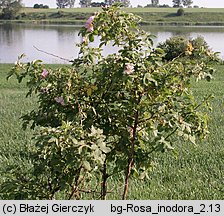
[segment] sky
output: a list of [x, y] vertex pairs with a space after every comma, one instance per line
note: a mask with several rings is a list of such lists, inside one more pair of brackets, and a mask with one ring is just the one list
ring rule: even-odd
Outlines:
[[[199, 7], [224, 8], [224, 0], [193, 0], [193, 5], [198, 5]], [[56, 7], [56, 3], [55, 5], [56, 0], [22, 0], [22, 1], [27, 7], [31, 7], [36, 3], [41, 4], [48, 5], [53, 8]], [[130, 0], [132, 6], [135, 7], [138, 5], [140, 5], [144, 6], [151, 3], [151, 0]], [[172, 0], [159, 0], [160, 4], [167, 4], [171, 6], [172, 6]], [[76, 2], [75, 7], [79, 7], [79, 0], [76, 0]], [[92, 2], [101, 2], [104, 0], [92, 0]]]

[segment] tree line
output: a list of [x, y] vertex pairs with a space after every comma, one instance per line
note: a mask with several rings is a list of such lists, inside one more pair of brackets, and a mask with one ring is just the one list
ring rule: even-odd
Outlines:
[[[79, 0], [79, 5], [80, 3], [81, 7], [98, 7], [108, 5], [110, 6], [111, 5], [118, 2], [123, 4], [123, 6], [128, 7], [130, 6], [130, 0], [105, 0], [101, 2], [94, 2], [91, 0]], [[76, 0], [56, 0], [56, 4], [58, 8], [64, 8], [68, 7], [70, 8], [74, 7], [75, 1]]]
[[[132, 4], [130, 4], [130, 0], [105, 0], [101, 2], [96, 2], [92, 0], [79, 0], [79, 5], [80, 3], [81, 7], [99, 7], [107, 5], [111, 5], [118, 2], [123, 4], [124, 7], [128, 7]], [[19, 9], [18, 8], [22, 7], [22, 0], [0, 0], [0, 9], [7, 10], [7, 12], [13, 8]], [[73, 8], [75, 4], [76, 0], [56, 0], [56, 4], [58, 8]], [[190, 0], [173, 0], [173, 7], [188, 7], [192, 5], [194, 1]], [[150, 0], [151, 2], [152, 3], [147, 6], [154, 7], [158, 7], [159, 5], [159, 0]], [[35, 8], [48, 8], [48, 6], [47, 5], [43, 5], [35, 4]]]
[[[193, 3], [193, 1], [191, 0], [173, 0], [172, 3], [173, 3], [173, 7], [190, 7]], [[162, 5], [159, 4], [159, 0], [151, 0], [151, 4], [149, 4], [145, 7], [158, 7]]]
[[[91, 0], [79, 0], [79, 5], [80, 3], [81, 7], [98, 7], [108, 5], [110, 6], [111, 5], [118, 2], [123, 4], [123, 6], [128, 7], [130, 6], [130, 0], [105, 0], [101, 2], [94, 2]], [[75, 1], [76, 0], [56, 0], [56, 4], [58, 8], [63, 8], [70, 7], [70, 8], [74, 7]], [[173, 0], [173, 7], [190, 7], [193, 3], [193, 1], [191, 0]], [[159, 0], [151, 0], [151, 4], [148, 6], [157, 7], [159, 6]]]
[[[11, 19], [15, 18], [17, 14], [22, 7], [22, 0], [0, 0], [0, 18], [5, 19]], [[124, 7], [128, 7], [132, 4], [130, 4], [130, 0], [105, 0], [101, 2], [96, 2], [92, 0], [78, 0], [81, 7], [99, 7], [108, 5], [109, 6], [115, 3], [121, 3]], [[56, 0], [56, 4], [58, 8], [73, 8], [75, 4], [76, 0]], [[193, 0], [173, 0], [173, 7], [189, 7], [193, 4]], [[159, 7], [159, 0], [150, 0], [152, 4], [147, 5], [147, 7]], [[50, 8], [46, 5], [40, 4], [36, 4], [35, 3], [34, 8]]]
[[0, 18], [3, 19], [11, 19], [15, 18], [17, 14], [22, 7], [22, 0], [0, 0]]
[[191, 0], [173, 0], [173, 7], [184, 7], [182, 6], [187, 7], [188, 7], [192, 5], [193, 3], [193, 1]]

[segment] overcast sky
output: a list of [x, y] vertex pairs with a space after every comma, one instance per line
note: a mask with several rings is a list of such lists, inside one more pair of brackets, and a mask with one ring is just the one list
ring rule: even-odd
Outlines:
[[[193, 0], [193, 5], [197, 5], [201, 7], [205, 7], [220, 8], [224, 8], [224, 0]], [[26, 6], [31, 7], [36, 3], [49, 5], [51, 7], [56, 7], [56, 3], [55, 5], [56, 0], [22, 0], [22, 1], [25, 5]], [[151, 0], [130, 0], [133, 7], [135, 7], [139, 4], [143, 6], [147, 5], [147, 4], [151, 3]], [[169, 4], [171, 7], [172, 5], [172, 0], [159, 0], [160, 4]], [[78, 7], [79, 7], [79, 0], [76, 0], [76, 2], [75, 6]], [[101, 2], [104, 0], [92, 0], [92, 2]]]

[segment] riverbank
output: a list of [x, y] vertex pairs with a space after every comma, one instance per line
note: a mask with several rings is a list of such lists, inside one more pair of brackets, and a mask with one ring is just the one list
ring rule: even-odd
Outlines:
[[[192, 26], [224, 26], [224, 8], [188, 8], [184, 9], [185, 13], [183, 16], [176, 16], [177, 8], [124, 8], [125, 11], [133, 13], [142, 17], [141, 25], [169, 25]], [[15, 20], [0, 20], [0, 22], [34, 23], [43, 24], [62, 24], [83, 25], [90, 16], [102, 8], [83, 8], [61, 9], [43, 9], [23, 8]]]

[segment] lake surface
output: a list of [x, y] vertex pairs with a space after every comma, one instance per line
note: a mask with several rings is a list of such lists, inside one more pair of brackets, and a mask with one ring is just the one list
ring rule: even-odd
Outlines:
[[[23, 52], [26, 56], [23, 61], [31, 61], [36, 59], [40, 59], [47, 63], [66, 63], [66, 61], [41, 52], [34, 48], [35, 47], [46, 52], [71, 60], [77, 57], [79, 50], [76, 44], [81, 42], [81, 38], [78, 34], [80, 27], [69, 25], [47, 25], [25, 24], [0, 24], [0, 63], [14, 63], [17, 59]], [[220, 52], [220, 56], [224, 59], [224, 27], [201, 27], [193, 26], [195, 27], [169, 26], [148, 26], [143, 29], [155, 35], [154, 43], [157, 44], [164, 41], [168, 38], [175, 35], [183, 35], [192, 38], [199, 36], [203, 36], [213, 51]], [[111, 46], [107, 46], [103, 51], [105, 55], [117, 51], [117, 49]]]

